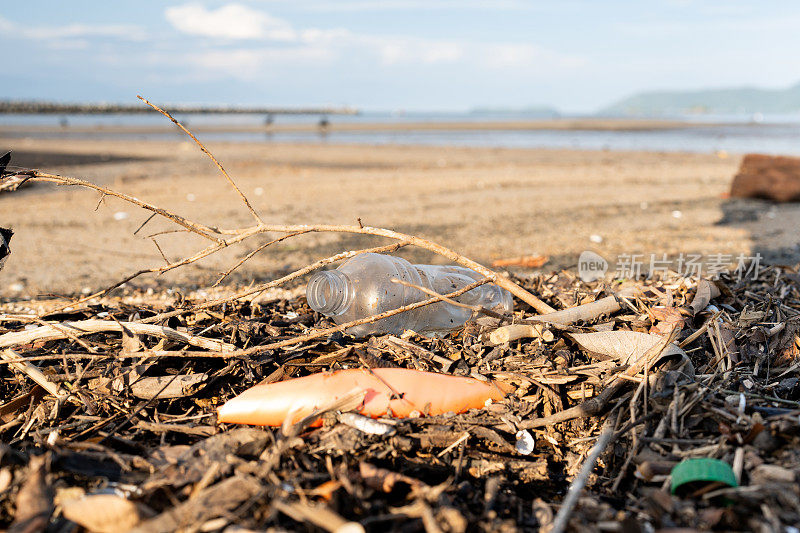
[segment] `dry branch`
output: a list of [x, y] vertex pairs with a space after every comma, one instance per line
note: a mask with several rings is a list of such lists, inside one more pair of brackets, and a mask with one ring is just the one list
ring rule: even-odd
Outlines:
[[233, 351], [236, 347], [225, 342], [180, 332], [169, 327], [133, 322], [122, 322], [98, 320], [85, 320], [74, 322], [63, 322], [55, 326], [46, 325], [34, 329], [0, 335], [0, 349], [35, 342], [42, 342], [60, 339], [68, 338], [67, 330], [76, 336], [93, 333], [106, 332], [122, 332], [126, 330], [139, 335], [148, 335], [178, 342], [182, 342], [205, 349], [226, 352]]
[[49, 380], [41, 371], [39, 368], [26, 360], [13, 350], [8, 349], [0, 352], [0, 357], [12, 366], [27, 375], [40, 386], [52, 395], [59, 399], [65, 397], [66, 393], [57, 385]]
[[229, 183], [235, 190], [238, 194], [252, 215], [259, 224], [264, 222], [251, 205], [247, 198], [238, 187], [219, 162], [194, 135], [169, 113], [141, 96], [137, 95], [138, 98], [157, 111], [169, 119], [185, 133], [192, 138], [202, 151], [209, 157], [224, 176]]

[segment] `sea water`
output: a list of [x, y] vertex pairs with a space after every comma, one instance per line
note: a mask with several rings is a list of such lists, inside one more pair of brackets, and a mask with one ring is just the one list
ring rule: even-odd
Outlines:
[[[312, 128], [307, 131], [269, 131], [263, 114], [226, 115], [222, 114], [176, 115], [186, 126], [230, 127], [231, 131], [202, 131], [200, 139], [210, 141], [323, 143], [424, 145], [629, 151], [655, 151], [713, 153], [723, 151], [734, 154], [751, 152], [800, 155], [800, 114], [766, 116], [714, 115], [694, 115], [662, 118], [696, 123], [684, 127], [636, 130], [601, 131], [588, 129], [568, 130], [551, 129], [507, 130], [464, 129], [454, 130], [358, 131], [319, 130]], [[177, 130], [162, 130], [168, 120], [155, 114], [72, 115], [0, 115], [0, 124], [5, 130], [0, 136], [27, 136], [43, 138], [99, 138], [153, 140], [182, 138], [183, 134]], [[458, 113], [410, 113], [402, 114], [373, 112], [352, 116], [327, 116], [329, 123], [429, 123], [443, 122], [528, 121], [543, 118], [524, 114]], [[318, 124], [319, 116], [278, 115], [274, 117], [274, 124]], [[29, 126], [50, 127], [47, 131], [25, 130]], [[590, 119], [599, 117], [587, 116], [572, 116], [568, 119]], [[137, 127], [136, 132], [123, 130]], [[236, 131], [237, 126], [246, 131]]]

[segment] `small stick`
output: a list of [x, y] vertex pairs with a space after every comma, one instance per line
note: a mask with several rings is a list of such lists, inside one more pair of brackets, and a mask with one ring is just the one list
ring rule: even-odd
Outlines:
[[155, 238], [151, 238], [151, 240], [154, 244], [158, 250], [165, 263], [170, 266], [170, 262], [167, 258], [160, 246], [157, 242]]
[[500, 327], [489, 333], [489, 341], [494, 345], [499, 345], [523, 338], [539, 338], [546, 342], [553, 342], [554, 336], [549, 330], [545, 330], [543, 324], [512, 324]]
[[563, 533], [566, 529], [571, 514], [577, 502], [581, 492], [585, 486], [599, 457], [611, 441], [614, 434], [613, 426], [607, 422], [597, 442], [588, 455], [583, 464], [580, 471], [571, 484], [553, 523], [549, 533]]
[[219, 240], [209, 234], [213, 233], [220, 234], [220, 230], [194, 222], [171, 212], [128, 195], [111, 190], [81, 179], [62, 176], [34, 171], [30, 173], [33, 180], [51, 182], [67, 185], [72, 185], [84, 187], [99, 191], [105, 196], [112, 196], [123, 200], [142, 208], [158, 214], [196, 234], [200, 235], [207, 239], [217, 242]]
[[264, 224], [261, 218], [253, 208], [247, 198], [238, 187], [219, 162], [193, 134], [179, 122], [169, 113], [138, 94], [138, 98], [151, 107], [169, 119], [185, 133], [200, 147], [201, 151], [207, 155], [213, 162], [224, 176], [229, 183], [239, 195], [246, 206], [255, 219], [260, 224]]
[[569, 325], [579, 321], [587, 321], [592, 320], [604, 314], [610, 314], [619, 310], [621, 307], [619, 299], [632, 296], [636, 293], [636, 288], [630, 288], [619, 293], [585, 304], [546, 314], [531, 318], [532, 321], [545, 322], [553, 323], [563, 325]]
[[262, 251], [269, 246], [277, 243], [289, 238], [300, 235], [307, 232], [297, 232], [285, 235], [281, 237], [272, 240], [262, 245], [249, 253], [232, 267], [221, 275], [219, 279], [212, 285], [212, 288], [218, 286], [223, 281], [235, 270], [247, 261]]
[[317, 261], [278, 279], [249, 288], [227, 297], [214, 300], [208, 300], [191, 308], [167, 312], [140, 320], [139, 323], [149, 323], [160, 322], [171, 317], [206, 309], [257, 294], [274, 287], [282, 285], [329, 264], [353, 257], [361, 253], [376, 253], [393, 252], [409, 244], [401, 242], [379, 247], [342, 252]]
[[156, 216], [156, 213], [151, 213], [151, 214], [133, 233], [133, 235], [137, 235], [139, 231], [141, 231], [145, 226], [147, 224]]
[[135, 334], [155, 336], [196, 346], [210, 350], [229, 352], [235, 350], [235, 346], [227, 343], [181, 332], [168, 327], [134, 322], [123, 322], [96, 320], [83, 320], [85, 321], [67, 322], [61, 323], [57, 326], [49, 325], [41, 326], [35, 329], [8, 333], [0, 335], [0, 349], [33, 342], [42, 342], [70, 337], [64, 330], [71, 330], [72, 334], [76, 336], [107, 331], [120, 332], [126, 329]]
[[43, 388], [49, 393], [59, 399], [65, 398], [67, 395], [58, 385], [51, 382], [41, 371], [38, 367], [28, 362], [16, 352], [10, 349], [0, 352], [0, 355], [3, 359], [10, 362], [11, 366], [26, 374], [35, 382]]
[[356, 522], [348, 521], [324, 505], [318, 504], [296, 502], [290, 503], [275, 499], [272, 504], [274, 508], [298, 522], [308, 522], [330, 533], [364, 533], [365, 529], [360, 523]]

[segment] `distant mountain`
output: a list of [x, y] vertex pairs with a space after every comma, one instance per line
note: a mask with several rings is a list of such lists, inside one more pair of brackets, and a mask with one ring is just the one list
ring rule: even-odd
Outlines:
[[785, 113], [800, 112], [800, 83], [786, 89], [773, 90], [750, 87], [689, 91], [661, 91], [643, 92], [624, 99], [600, 111], [601, 115], [670, 115], [692, 113], [730, 114], [735, 113]]

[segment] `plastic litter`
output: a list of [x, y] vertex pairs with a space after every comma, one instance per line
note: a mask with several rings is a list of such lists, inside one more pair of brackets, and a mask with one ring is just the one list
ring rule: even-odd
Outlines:
[[684, 460], [673, 468], [671, 472], [671, 490], [672, 494], [684, 495], [699, 489], [702, 485], [717, 484], [723, 486], [736, 487], [738, 484], [734, 473], [730, 465], [720, 460], [708, 458], [694, 458]]
[[363, 403], [358, 410], [360, 414], [375, 418], [387, 415], [403, 418], [416, 414], [440, 415], [449, 412], [460, 413], [472, 408], [483, 408], [488, 401], [501, 401], [504, 397], [504, 392], [497, 383], [480, 381], [476, 379], [401, 368], [376, 368], [371, 370], [359, 369], [349, 369], [328, 373], [324, 372], [280, 382], [255, 386], [227, 402], [218, 409], [218, 421], [222, 423], [233, 423], [274, 426], [281, 426], [289, 414], [296, 421], [314, 412], [319, 406], [361, 390], [366, 392]]
[[365, 433], [384, 436], [390, 436], [396, 434], [396, 429], [390, 425], [365, 416], [350, 412], [345, 413], [340, 413], [337, 418], [339, 422], [359, 430]]
[[[318, 272], [309, 280], [306, 295], [309, 306], [320, 313], [331, 317], [339, 324], [372, 316], [430, 298], [423, 291], [391, 281], [396, 279], [445, 295], [484, 278], [470, 269], [454, 266], [414, 265], [402, 258], [372, 253], [364, 253], [351, 258], [335, 270]], [[472, 310], [441, 302], [406, 312], [371, 323], [348, 328], [347, 333], [357, 337], [373, 334], [400, 334], [406, 329], [429, 335], [442, 334], [461, 326], [472, 316]], [[493, 284], [487, 284], [469, 291], [454, 299], [460, 303], [505, 312], [513, 312], [513, 299], [509, 292]]]
[[535, 448], [535, 441], [532, 435], [526, 430], [521, 430], [516, 433], [516, 439], [515, 448], [517, 452], [522, 455], [528, 455], [532, 453]]

